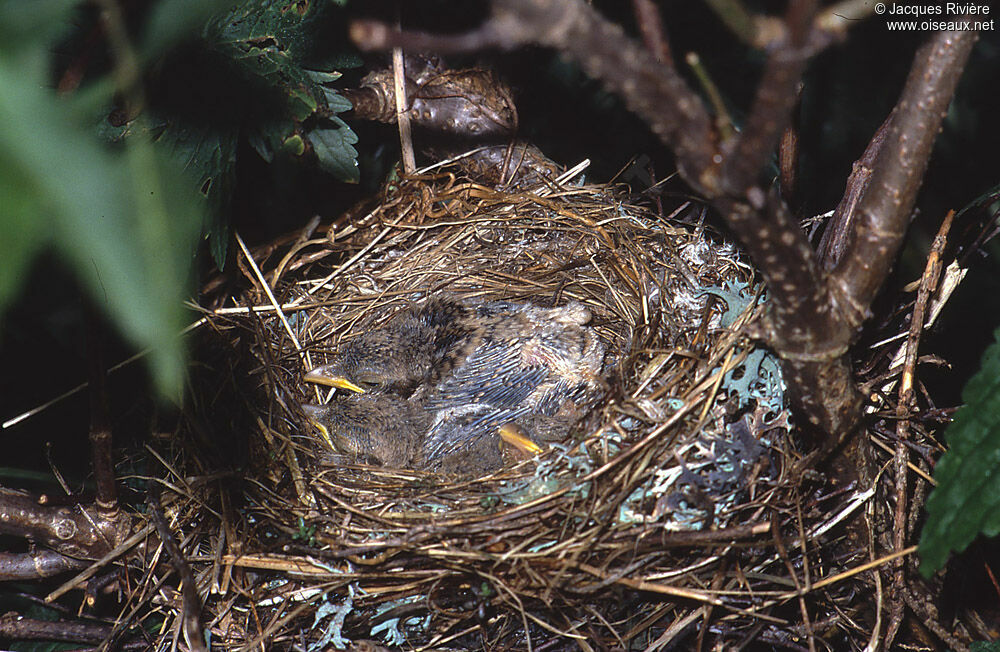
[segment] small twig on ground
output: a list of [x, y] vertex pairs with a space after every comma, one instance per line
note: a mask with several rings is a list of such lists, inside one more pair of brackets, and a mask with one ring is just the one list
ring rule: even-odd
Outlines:
[[114, 519], [117, 515], [119, 506], [117, 498], [116, 479], [113, 462], [111, 420], [106, 382], [107, 372], [104, 360], [103, 333], [98, 317], [91, 309], [86, 313], [88, 355], [90, 382], [90, 441], [92, 462], [97, 490], [95, 500], [96, 504], [105, 518]]
[[[914, 390], [918, 348], [931, 295], [937, 286], [942, 270], [942, 257], [955, 213], [950, 210], [943, 221], [933, 242], [921, 280], [911, 317], [906, 346], [906, 354], [898, 394], [896, 434], [897, 438], [894, 459], [895, 493], [895, 505], [893, 523], [893, 548], [902, 551], [908, 540], [907, 516], [910, 511], [917, 510], [922, 506], [909, 500], [908, 457], [909, 421], [914, 401]], [[890, 649], [902, 621], [904, 604], [903, 595], [906, 576], [906, 564], [900, 559], [895, 566], [889, 624], [885, 639], [885, 649]]]
[[148, 503], [152, 520], [162, 543], [167, 551], [171, 563], [181, 579], [182, 609], [181, 617], [184, 635], [189, 648], [194, 652], [208, 652], [204, 637], [202, 619], [202, 602], [192, 570], [179, 547], [163, 513], [159, 500], [159, 493], [157, 485], [151, 481], [149, 492]]

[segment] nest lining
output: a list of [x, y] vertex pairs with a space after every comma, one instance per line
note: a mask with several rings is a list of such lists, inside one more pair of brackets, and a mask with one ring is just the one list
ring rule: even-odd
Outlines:
[[[782, 472], [792, 451], [780, 377], [774, 359], [739, 337], [740, 328], [755, 312], [760, 289], [735, 247], [692, 227], [668, 223], [622, 202], [606, 187], [563, 188], [550, 197], [503, 192], [439, 175], [407, 180], [365, 222], [330, 231], [324, 240], [303, 240], [258, 260], [280, 300], [287, 323], [267, 311], [218, 326], [235, 333], [257, 363], [248, 375], [248, 399], [256, 416], [257, 481], [249, 488], [249, 530], [264, 531], [283, 546], [267, 558], [287, 570], [283, 585], [257, 590], [254, 602], [272, 607], [272, 627], [245, 636], [248, 643], [304, 627], [314, 644], [339, 644], [350, 638], [380, 638], [392, 644], [443, 646], [488, 640], [503, 645], [555, 637], [578, 642], [583, 630], [611, 640], [640, 632], [663, 614], [663, 602], [646, 596], [653, 582], [678, 582], [709, 603], [720, 600], [704, 590], [731, 547], [710, 554], [666, 546], [673, 533], [706, 530], [735, 529], [759, 518], [767, 503], [788, 501], [789, 481]], [[297, 405], [320, 398], [301, 382], [302, 371], [328, 362], [338, 343], [435, 292], [466, 301], [514, 300], [549, 307], [577, 300], [591, 309], [593, 327], [608, 350], [609, 397], [576, 429], [575, 437], [540, 457], [482, 478], [453, 480], [425, 472], [372, 467], [331, 452], [306, 423]], [[735, 612], [759, 606], [765, 587], [739, 592], [718, 603]], [[294, 600], [274, 601], [276, 596], [293, 594], [311, 604], [312, 625]], [[267, 305], [260, 293], [249, 294], [245, 306]]]

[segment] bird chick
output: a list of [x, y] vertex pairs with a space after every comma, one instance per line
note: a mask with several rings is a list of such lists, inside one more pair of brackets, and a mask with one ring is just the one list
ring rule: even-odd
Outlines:
[[[563, 439], [604, 393], [607, 386], [601, 375], [604, 362], [604, 346], [588, 324], [592, 315], [578, 302], [552, 309], [511, 302], [490, 302], [468, 307], [451, 300], [433, 299], [411, 309], [379, 330], [368, 332], [339, 349], [335, 363], [306, 374], [305, 380], [361, 391], [364, 385], [396, 390], [397, 399], [374, 399], [362, 405], [400, 411], [397, 417], [384, 413], [372, 414], [370, 424], [349, 414], [347, 421], [358, 426], [341, 430], [342, 436], [355, 437], [354, 450], [389, 464], [405, 457], [394, 451], [374, 450], [376, 441], [385, 447], [393, 444], [382, 433], [399, 421], [411, 424], [404, 428], [423, 428], [420, 452], [409, 462], [418, 468], [466, 475], [498, 469], [511, 454], [533, 455], [541, 451], [535, 440], [554, 441]], [[411, 434], [399, 446], [409, 449]]]
[[515, 423], [498, 423], [499, 417], [483, 406], [434, 413], [426, 411], [417, 403], [394, 395], [367, 393], [340, 397], [326, 405], [303, 404], [303, 409], [307, 417], [335, 451], [389, 467], [423, 469], [451, 475], [479, 475], [498, 469], [507, 461], [524, 459], [541, 451]]
[[601, 374], [604, 363], [604, 347], [594, 331], [585, 325], [591, 320], [590, 312], [578, 302], [556, 308], [542, 308], [528, 304], [491, 302], [477, 308], [481, 331], [477, 347], [434, 387], [425, 387], [424, 405], [428, 409], [450, 409], [472, 404], [484, 404], [496, 410], [509, 411], [506, 420], [512, 421], [530, 413], [539, 413], [551, 416], [576, 406], [587, 412], [607, 388]]
[[311, 370], [303, 379], [307, 381], [360, 392], [375, 388], [393, 391], [406, 396], [422, 383], [434, 382], [461, 361], [477, 344], [478, 327], [470, 310], [457, 302], [432, 298], [419, 305], [405, 310], [384, 326], [364, 333], [339, 346], [334, 363]]
[[310, 422], [318, 429], [325, 440], [339, 452], [371, 460], [381, 465], [397, 468], [410, 468], [417, 466], [425, 436], [431, 424], [431, 415], [416, 404], [391, 394], [366, 393], [361, 395], [338, 396], [328, 405], [303, 404], [303, 409]]
[[440, 411], [434, 414], [433, 422], [423, 442], [419, 460], [419, 468], [444, 474], [469, 477], [480, 476], [497, 470], [506, 464], [531, 457], [542, 452], [541, 448], [531, 440], [527, 433], [514, 422], [505, 420], [505, 415], [482, 405], [468, 405], [461, 408]]

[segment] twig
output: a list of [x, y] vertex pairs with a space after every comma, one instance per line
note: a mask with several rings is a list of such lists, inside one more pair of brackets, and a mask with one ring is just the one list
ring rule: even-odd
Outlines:
[[841, 259], [854, 228], [857, 205], [867, 189], [877, 158], [882, 150], [885, 137], [892, 119], [891, 113], [876, 131], [861, 157], [854, 164], [841, 200], [828, 221], [817, 249], [817, 254], [826, 270], [832, 269]]
[[33, 552], [23, 553], [16, 553], [0, 552], [0, 581], [29, 580], [54, 576], [68, 571], [77, 570], [88, 565], [87, 561], [71, 558], [51, 550], [40, 549]]
[[207, 647], [204, 639], [202, 617], [202, 602], [193, 573], [168, 525], [159, 501], [159, 490], [155, 483], [150, 482], [149, 495], [147, 503], [150, 509], [150, 513], [160, 539], [166, 550], [173, 566], [181, 579], [182, 609], [181, 618], [185, 639], [190, 649], [196, 652], [207, 652]]
[[112, 632], [112, 626], [99, 623], [71, 622], [63, 620], [56, 621], [40, 620], [24, 616], [15, 612], [9, 612], [0, 616], [0, 638], [11, 641], [23, 641], [32, 640], [98, 644], [104, 641]]
[[605, 571], [590, 565], [582, 563], [575, 563], [577, 568], [596, 577], [609, 580], [613, 583], [622, 585], [637, 590], [671, 596], [677, 598], [692, 600], [703, 604], [707, 604], [724, 609], [728, 611], [778, 624], [786, 624], [784, 620], [756, 611], [743, 609], [727, 604], [720, 599], [704, 591], [671, 586], [660, 583], [610, 575]]
[[[941, 260], [955, 213], [950, 210], [945, 217], [933, 242], [921, 280], [915, 304], [912, 312], [906, 346], [906, 354], [898, 395], [896, 433], [897, 437], [894, 459], [895, 491], [895, 503], [893, 523], [893, 545], [896, 550], [902, 550], [908, 538], [907, 523], [907, 510], [917, 510], [921, 505], [908, 502], [909, 486], [908, 463], [909, 448], [906, 443], [909, 438], [909, 420], [914, 400], [914, 379], [917, 360], [918, 347], [930, 298], [939, 281], [942, 267]], [[893, 604], [891, 608], [890, 621], [885, 639], [885, 649], [890, 649], [902, 620], [903, 612], [903, 591], [905, 587], [906, 567], [901, 560], [896, 564], [893, 582]]]
[[96, 574], [99, 570], [138, 543], [153, 531], [152, 525], [143, 528], [125, 540], [115, 548], [90, 565], [87, 569], [72, 578], [44, 597], [46, 602], [52, 602]]
[[839, 582], [864, 572], [875, 568], [916, 552], [918, 546], [912, 546], [902, 550], [889, 554], [851, 569], [817, 581], [812, 585], [811, 590], [815, 591], [822, 588]]
[[395, 106], [400, 140], [404, 174], [413, 174], [416, 168], [409, 115], [403, 52], [402, 48], [393, 48], [392, 58], [393, 64], [393, 77]]
[[775, 49], [769, 57], [745, 128], [731, 155], [727, 156], [722, 172], [722, 188], [735, 196], [743, 196], [748, 188], [755, 185], [758, 176], [777, 145], [781, 134], [788, 123], [797, 98], [797, 88], [808, 57], [805, 46], [808, 33], [808, 27], [815, 12], [816, 0], [793, 0], [789, 5], [786, 21], [790, 34], [786, 42]]
[[361, 48], [370, 50], [397, 47], [416, 51], [467, 52], [497, 46], [508, 49], [530, 44], [540, 44], [556, 48], [579, 62], [590, 75], [601, 80], [624, 99], [630, 109], [644, 119], [661, 139], [672, 144], [677, 153], [679, 167], [688, 171], [688, 178], [699, 186], [715, 187], [716, 163], [712, 160], [717, 149], [709, 118], [699, 99], [672, 66], [661, 64], [647, 50], [626, 38], [621, 28], [607, 21], [592, 8], [576, 0], [494, 0], [492, 16], [478, 30], [455, 36], [446, 36], [396, 30], [378, 22], [358, 21], [352, 25], [351, 36]]
[[103, 517], [110, 519], [116, 518], [118, 513], [118, 502], [112, 452], [112, 435], [106, 382], [107, 372], [104, 361], [103, 333], [97, 315], [88, 309], [86, 316], [88, 348], [88, 362], [90, 379], [90, 423], [89, 434], [92, 464], [97, 487], [95, 502]]
[[685, 62], [691, 69], [713, 109], [715, 116], [714, 122], [719, 134], [720, 142], [726, 143], [735, 136], [736, 132], [732, 118], [717, 86], [702, 63], [697, 53], [690, 52], [685, 55]]

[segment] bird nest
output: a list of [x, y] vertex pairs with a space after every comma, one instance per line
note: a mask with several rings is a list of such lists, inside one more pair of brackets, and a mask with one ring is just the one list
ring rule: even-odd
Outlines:
[[[498, 191], [442, 172], [405, 179], [390, 189], [378, 207], [364, 218], [333, 223], [323, 237], [309, 232], [247, 255], [238, 264], [252, 286], [236, 303], [207, 315], [215, 331], [196, 377], [201, 430], [216, 427], [247, 434], [245, 479], [234, 492], [231, 487], [177, 490], [172, 500], [175, 523], [199, 549], [191, 562], [213, 588], [208, 605], [215, 639], [248, 648], [259, 643], [309, 650], [340, 648], [360, 639], [420, 649], [665, 646], [703, 621], [737, 639], [763, 630], [790, 631], [800, 606], [786, 570], [802, 562], [794, 539], [832, 525], [820, 497], [807, 510], [798, 506], [799, 481], [789, 477], [795, 454], [777, 361], [740, 334], [765, 301], [760, 284], [736, 247], [698, 225], [699, 206], [683, 202], [672, 221], [625, 202], [609, 187], [549, 184], [533, 191]], [[474, 307], [499, 301], [545, 308], [582, 304], [605, 351], [602, 399], [559, 440], [534, 457], [473, 477], [383, 466], [333, 451], [305, 416], [302, 405], [331, 399], [303, 380], [303, 373], [336, 359], [338, 347], [434, 296]], [[206, 473], [208, 453], [176, 455], [178, 476]], [[782, 530], [791, 550], [775, 549]], [[220, 453], [233, 459], [231, 442]]]

